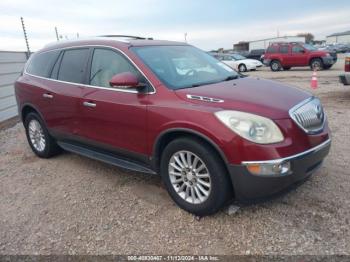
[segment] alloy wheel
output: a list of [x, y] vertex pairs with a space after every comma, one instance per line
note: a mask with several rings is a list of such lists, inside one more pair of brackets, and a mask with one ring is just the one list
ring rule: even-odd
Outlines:
[[274, 71], [278, 71], [279, 69], [279, 64], [277, 62], [273, 62], [272, 64], [272, 68]]
[[40, 124], [36, 119], [33, 119], [29, 122], [28, 127], [28, 132], [31, 143], [35, 149], [39, 152], [43, 152], [45, 150], [46, 142], [44, 133], [42, 128]]
[[211, 177], [208, 169], [206, 165], [202, 159], [195, 154], [189, 151], [178, 151], [172, 155], [169, 162], [168, 169], [171, 184], [178, 195], [187, 202], [194, 204], [200, 204], [206, 201], [210, 194], [211, 190]]
[[239, 68], [239, 72], [245, 72], [246, 70], [246, 69], [245, 65], [240, 65]]
[[314, 61], [312, 64], [312, 68], [315, 70], [319, 71], [321, 68], [321, 63], [318, 61]]

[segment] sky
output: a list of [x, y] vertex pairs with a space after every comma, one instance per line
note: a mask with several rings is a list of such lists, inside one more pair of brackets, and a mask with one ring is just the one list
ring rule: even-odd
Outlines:
[[78, 33], [80, 37], [88, 37], [107, 34], [120, 34], [144, 36], [156, 39], [183, 41], [187, 32], [187, 42], [205, 50], [209, 50], [221, 48], [232, 48], [232, 44], [242, 41], [258, 40], [277, 36], [294, 35], [298, 33], [309, 32], [315, 35], [316, 39], [323, 39], [330, 34], [350, 30], [350, 0], [295, 0], [291, 1], [253, 0], [246, 1], [238, 0], [106, 0], [99, 1], [84, 0], [33, 0], [29, 1], [21, 0], [0, 0], [0, 50], [26, 50], [20, 19], [21, 15], [24, 19], [31, 51], [36, 51], [48, 43], [56, 40], [55, 25], [63, 39], [75, 39]]

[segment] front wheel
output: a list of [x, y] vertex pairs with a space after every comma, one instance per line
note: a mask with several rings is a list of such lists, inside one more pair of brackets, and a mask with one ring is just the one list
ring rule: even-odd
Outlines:
[[270, 65], [271, 70], [275, 72], [278, 71], [282, 70], [281, 69], [281, 65], [279, 61], [275, 60], [273, 60]]
[[247, 68], [245, 64], [240, 64], [238, 68], [239, 72], [246, 72], [247, 70]]
[[164, 150], [162, 156], [160, 169], [162, 178], [169, 193], [172, 198], [178, 205], [185, 210], [196, 215], [203, 216], [212, 214], [218, 211], [229, 200], [232, 191], [229, 177], [222, 161], [214, 150], [206, 144], [196, 139], [185, 138], [181, 138], [170, 142]]
[[310, 64], [310, 68], [313, 70], [322, 70], [323, 68], [323, 63], [321, 59], [317, 58], [315, 59], [313, 59]]

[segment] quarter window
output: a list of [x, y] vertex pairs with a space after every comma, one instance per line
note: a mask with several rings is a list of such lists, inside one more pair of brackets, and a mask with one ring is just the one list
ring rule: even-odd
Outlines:
[[26, 71], [30, 74], [43, 77], [49, 77], [50, 72], [53, 65], [57, 59], [58, 55], [59, 55], [60, 51], [49, 51], [42, 53], [34, 54], [30, 61], [29, 65], [26, 69]]
[[102, 87], [111, 87], [109, 82], [114, 75], [125, 72], [130, 72], [134, 74], [138, 77], [140, 82], [145, 82], [142, 76], [130, 63], [124, 56], [114, 51], [106, 49], [95, 49], [93, 56], [90, 73], [90, 85]]
[[58, 76], [58, 80], [59, 80], [76, 83], [83, 83], [84, 81], [84, 77], [86, 68], [86, 64], [89, 52], [89, 49], [85, 48], [86, 49], [77, 49], [67, 50], [64, 52], [62, 60], [60, 66]]

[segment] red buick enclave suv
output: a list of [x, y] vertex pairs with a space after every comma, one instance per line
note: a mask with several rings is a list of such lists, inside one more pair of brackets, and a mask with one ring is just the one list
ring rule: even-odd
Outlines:
[[239, 201], [250, 201], [275, 195], [306, 179], [319, 167], [329, 151], [331, 142], [325, 114], [319, 100], [308, 93], [280, 83], [243, 76], [204, 52], [190, 45], [183, 43], [134, 38], [123, 39], [110, 37], [98, 37], [93, 39], [62, 42], [49, 45], [32, 55], [15, 85], [15, 91], [19, 109], [30, 147], [39, 157], [48, 158], [63, 149], [124, 168], [145, 173], [160, 174], [171, 197], [181, 208], [198, 215], [207, 215], [215, 212], [232, 199]]

